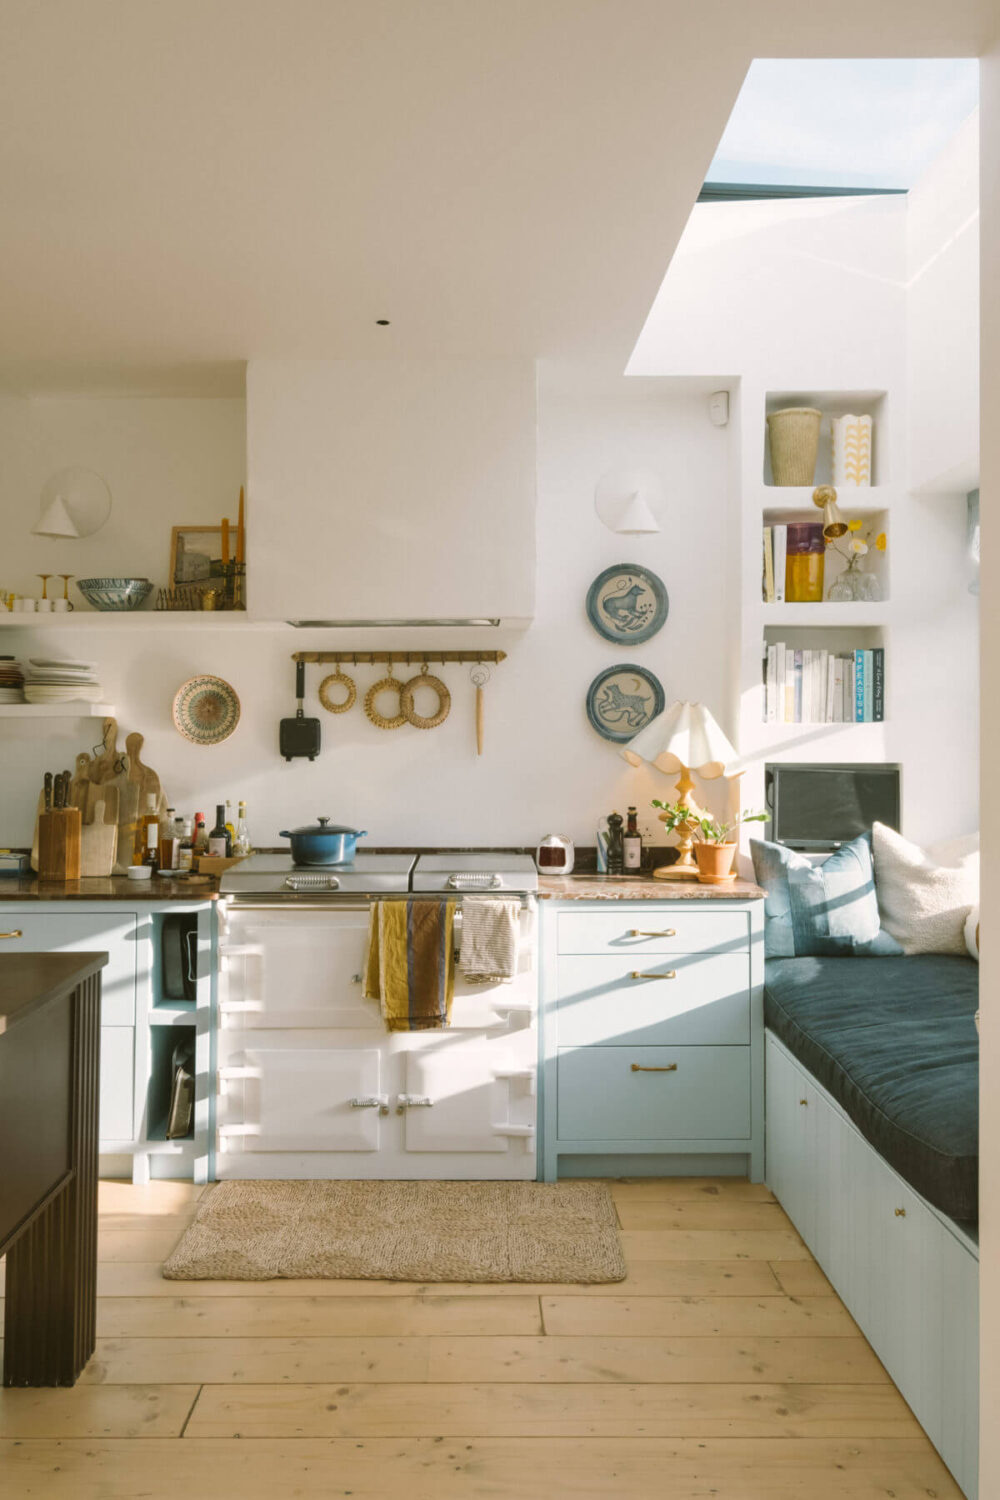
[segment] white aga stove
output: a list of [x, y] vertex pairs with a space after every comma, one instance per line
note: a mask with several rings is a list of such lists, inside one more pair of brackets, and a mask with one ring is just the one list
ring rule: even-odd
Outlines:
[[[351, 865], [296, 867], [287, 855], [256, 855], [227, 871], [220, 887], [217, 1178], [533, 1179], [536, 1175], [537, 994], [534, 862], [526, 856], [485, 854], [423, 856], [359, 853]], [[474, 891], [513, 896], [520, 902], [519, 972], [511, 982], [469, 985], [457, 968], [451, 1027], [438, 1031], [386, 1032], [376, 1003], [363, 999], [362, 983], [371, 899], [456, 899], [456, 947], [460, 945], [462, 894]]]

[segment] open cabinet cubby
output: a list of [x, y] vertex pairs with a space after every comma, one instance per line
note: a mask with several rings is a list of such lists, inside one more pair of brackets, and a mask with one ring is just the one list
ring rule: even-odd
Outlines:
[[[885, 391], [871, 390], [829, 390], [767, 391], [765, 403], [765, 416], [782, 409], [793, 407], [813, 407], [822, 412], [817, 461], [812, 485], [832, 484], [832, 418], [851, 414], [872, 416], [871, 486], [843, 486], [838, 493], [842, 506], [848, 504], [851, 495], [862, 497], [874, 487], [885, 485], [888, 481], [887, 401]], [[761, 420], [761, 435], [763, 450], [763, 479], [766, 486], [790, 490], [801, 488], [797, 486], [777, 486], [773, 477], [766, 421]], [[807, 486], [801, 492], [807, 501], [811, 488]]]
[[190, 1105], [184, 1112], [189, 1115], [189, 1122], [182, 1135], [172, 1137], [179, 1140], [194, 1140], [194, 1099], [193, 1082], [195, 1067], [196, 1026], [175, 1025], [170, 1027], [153, 1027], [150, 1036], [150, 1068], [147, 1092], [147, 1139], [154, 1142], [168, 1141], [168, 1128], [175, 1085], [175, 1075], [179, 1065], [191, 1076]]
[[[847, 569], [849, 564], [849, 543], [856, 538], [867, 541], [869, 550], [861, 560], [861, 568], [877, 581], [881, 602], [889, 601], [890, 593], [890, 567], [891, 545], [890, 518], [888, 509], [867, 504], [862, 499], [860, 504], [852, 503], [851, 495], [865, 496], [871, 492], [862, 490], [844, 490], [839, 497], [840, 508], [846, 521], [857, 519], [862, 522], [860, 530], [827, 544], [824, 556], [823, 599], [815, 604], [801, 603], [791, 606], [800, 612], [821, 606], [834, 609], [839, 602], [828, 599], [831, 586]], [[779, 526], [799, 523], [822, 524], [823, 512], [809, 502], [786, 507], [767, 504], [762, 511], [762, 547], [764, 528]], [[886, 536], [886, 549], [882, 552], [875, 544], [875, 539], [882, 534]], [[785, 608], [784, 604], [774, 602], [765, 605], [768, 610]], [[856, 609], [861, 601], [849, 601]]]
[[884, 722], [886, 711], [886, 654], [883, 630], [874, 626], [821, 627], [814, 629], [779, 626], [765, 628], [762, 657], [761, 713], [765, 724], [826, 726], [846, 730]]

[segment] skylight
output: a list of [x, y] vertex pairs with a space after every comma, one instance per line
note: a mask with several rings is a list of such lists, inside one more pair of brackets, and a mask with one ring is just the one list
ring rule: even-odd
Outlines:
[[786, 196], [810, 187], [829, 192], [907, 191], [978, 104], [979, 72], [976, 59], [757, 60], [752, 64], [710, 168], [702, 196]]

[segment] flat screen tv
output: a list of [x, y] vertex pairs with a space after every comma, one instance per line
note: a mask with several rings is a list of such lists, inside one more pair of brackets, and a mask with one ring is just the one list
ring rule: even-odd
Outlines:
[[792, 848], [806, 850], [830, 850], [870, 829], [876, 820], [898, 830], [900, 817], [900, 767], [896, 764], [798, 764], [784, 763], [765, 766], [765, 794], [771, 817], [765, 836]]

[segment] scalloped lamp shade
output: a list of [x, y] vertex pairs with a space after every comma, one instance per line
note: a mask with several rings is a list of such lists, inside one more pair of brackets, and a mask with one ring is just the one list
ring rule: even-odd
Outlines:
[[734, 765], [738, 759], [736, 751], [711, 714], [702, 704], [677, 700], [655, 718], [620, 751], [622, 755], [634, 768], [648, 762], [667, 774], [693, 769], [705, 779], [714, 779], [726, 775], [727, 765], [735, 768], [729, 774], [738, 774]]
[[33, 534], [54, 537], [79, 537], [80, 533], [69, 512], [62, 496], [58, 494], [43, 507], [42, 513], [37, 523], [32, 529]]

